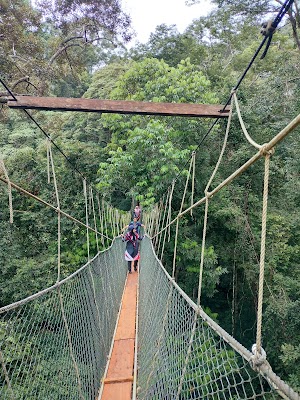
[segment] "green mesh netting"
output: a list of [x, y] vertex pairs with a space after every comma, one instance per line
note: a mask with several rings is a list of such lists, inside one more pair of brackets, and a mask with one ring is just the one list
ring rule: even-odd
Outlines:
[[[248, 362], [221, 337], [203, 320], [204, 312], [195, 319], [196, 305], [190, 301], [173, 283], [159, 261], [156, 257], [150, 240], [146, 238], [142, 243], [140, 281], [139, 320], [138, 386], [137, 391], [139, 400], [154, 400], [223, 399], [274, 399], [281, 398], [261, 375], [260, 373], [254, 372]], [[195, 324], [194, 335], [192, 335], [194, 320]], [[187, 361], [188, 348], [191, 352]]]
[[54, 288], [43, 294], [12, 309], [1, 313], [0, 328], [0, 352], [1, 374], [0, 399], [35, 399], [43, 400], [72, 399], [96, 399], [106, 365], [126, 277], [126, 263], [122, 262], [123, 246], [121, 240], [117, 238], [109, 250], [100, 253], [97, 257], [60, 285], [60, 289]]

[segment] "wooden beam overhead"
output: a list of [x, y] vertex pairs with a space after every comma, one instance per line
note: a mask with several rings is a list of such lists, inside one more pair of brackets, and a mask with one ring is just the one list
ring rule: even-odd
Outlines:
[[44, 110], [67, 111], [95, 112], [102, 113], [138, 114], [147, 115], [177, 116], [188, 117], [223, 118], [228, 117], [230, 108], [229, 106], [223, 111], [223, 105], [190, 104], [184, 103], [161, 103], [133, 101], [115, 100], [106, 100], [75, 98], [49, 97], [16, 96], [17, 102], [11, 98], [1, 99], [1, 103], [6, 102], [10, 108], [19, 109], [33, 109]]

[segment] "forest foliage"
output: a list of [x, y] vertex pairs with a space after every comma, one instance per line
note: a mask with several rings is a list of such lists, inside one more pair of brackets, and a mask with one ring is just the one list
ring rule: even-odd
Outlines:
[[[122, 10], [118, 0], [97, 1], [70, 1], [36, 2], [35, 8], [26, 0], [0, 0], [0, 54], [1, 76], [15, 94], [41, 95], [163, 102], [225, 104], [233, 88], [261, 41], [261, 22], [274, 16], [279, 6], [278, 1], [212, 1], [216, 6], [208, 16], [197, 18], [181, 34], [175, 26], [159, 25], [146, 42], [130, 48], [125, 45], [133, 35], [129, 17]], [[78, 113], [33, 112], [33, 116], [63, 151], [71, 162], [99, 191], [110, 204], [122, 210], [130, 210], [133, 198], [139, 200], [144, 208], [150, 207], [164, 196], [174, 177], [180, 174], [175, 187], [172, 209], [173, 217], [179, 210], [188, 167], [187, 163], [193, 150], [197, 149], [194, 199], [202, 198], [204, 189], [216, 163], [224, 139], [225, 121], [220, 121], [200, 145], [213, 121], [205, 119]], [[263, 165], [261, 160], [210, 201], [202, 304], [217, 313], [218, 322], [248, 348], [255, 340], [262, 202]], [[263, 346], [275, 371], [296, 389], [300, 390], [300, 233], [299, 128], [280, 143], [271, 159], [263, 325]], [[0, 306], [5, 305], [29, 295], [53, 283], [56, 278], [57, 246], [57, 224], [54, 212], [13, 191], [14, 224], [9, 224], [7, 185], [0, 185]], [[237, 93], [245, 123], [254, 140], [261, 144], [270, 140], [298, 114], [300, 103], [300, 78], [299, 11], [295, 4], [274, 36], [266, 57], [255, 62]], [[3, 104], [0, 115], [0, 150], [11, 181], [50, 202], [55, 202], [54, 187], [47, 184], [47, 156], [45, 136], [22, 112], [11, 111]], [[181, 219], [180, 224], [176, 278], [181, 287], [195, 300], [197, 292], [204, 208], [198, 206], [192, 215]], [[54, 150], [57, 178], [64, 208], [77, 218], [85, 219], [81, 180], [64, 157]], [[62, 272], [65, 277], [87, 260], [86, 232], [65, 219], [62, 230]], [[225, 155], [213, 185], [217, 185], [255, 153], [244, 138], [238, 120], [234, 114]], [[164, 261], [167, 269], [171, 269], [174, 235], [165, 250]], [[189, 206], [192, 189], [189, 185], [185, 207]], [[92, 252], [97, 250], [91, 236]]]

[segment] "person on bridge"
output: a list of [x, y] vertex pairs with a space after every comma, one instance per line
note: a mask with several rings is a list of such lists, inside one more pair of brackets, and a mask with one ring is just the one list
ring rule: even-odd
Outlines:
[[142, 212], [139, 201], [138, 201], [136, 206], [135, 206], [133, 214], [133, 218], [136, 218], [138, 222], [139, 221], [141, 220], [141, 212]]
[[126, 226], [122, 229], [125, 230], [123, 229], [128, 229], [133, 226], [134, 230], [135, 229], [139, 236], [140, 237], [141, 226], [142, 227], [145, 229], [145, 227], [142, 223], [138, 221], [136, 217], [134, 217], [132, 221], [129, 223], [130, 224]]
[[126, 242], [125, 259], [128, 263], [128, 272], [131, 273], [132, 261], [134, 262], [134, 270], [137, 271], [137, 267], [138, 261], [140, 257], [139, 250], [139, 240], [142, 240], [140, 239], [139, 235], [133, 225], [129, 225], [127, 233], [124, 235], [122, 240]]

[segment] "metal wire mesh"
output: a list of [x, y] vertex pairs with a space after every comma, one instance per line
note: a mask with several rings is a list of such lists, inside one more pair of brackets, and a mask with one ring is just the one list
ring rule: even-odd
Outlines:
[[120, 239], [116, 239], [110, 249], [100, 253], [88, 264], [63, 282], [59, 287], [54, 288], [32, 300], [21, 304], [7, 311], [2, 310], [0, 324], [0, 360], [1, 366], [0, 399], [41, 399], [45, 400], [72, 399], [95, 399], [99, 389], [107, 361], [126, 276], [126, 262], [122, 263], [120, 257], [123, 252], [123, 245]]
[[[140, 278], [139, 319], [139, 352], [138, 387], [137, 391], [139, 400], [156, 400], [221, 399], [276, 399], [281, 398], [259, 372], [254, 372], [248, 362], [225, 341], [220, 335], [216, 333], [200, 315], [196, 314], [197, 306], [186, 298], [175, 286], [155, 255], [150, 240], [146, 237], [142, 244]], [[191, 353], [187, 359], [188, 349]]]

